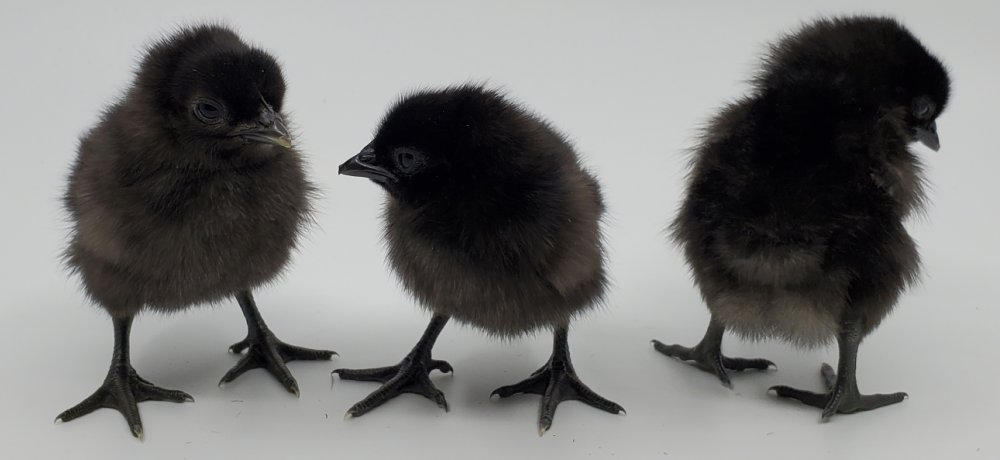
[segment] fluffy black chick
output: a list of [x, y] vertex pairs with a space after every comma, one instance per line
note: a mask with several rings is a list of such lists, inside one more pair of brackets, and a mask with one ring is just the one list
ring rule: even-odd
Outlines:
[[106, 109], [98, 125], [83, 135], [64, 199], [73, 227], [65, 257], [69, 267], [81, 276], [87, 295], [111, 314], [115, 334], [114, 355], [105, 383], [86, 400], [56, 417], [66, 422], [105, 406], [122, 412], [133, 434], [141, 439], [143, 432], [136, 402], [151, 400], [181, 402], [194, 400], [186, 393], [157, 387], [137, 374], [129, 360], [129, 333], [134, 316], [142, 311], [173, 312], [235, 296], [247, 320], [248, 336], [230, 348], [231, 353], [247, 352], [219, 383], [229, 382], [250, 369], [264, 367], [291, 392], [298, 394], [297, 383], [285, 365], [286, 361], [329, 359], [334, 352], [294, 347], [280, 342], [262, 321], [250, 291], [273, 280], [288, 262], [291, 252], [308, 219], [313, 186], [307, 180], [300, 155], [294, 150], [281, 112], [286, 87], [277, 61], [265, 51], [246, 45], [234, 32], [221, 26], [206, 25], [182, 29], [150, 47], [138, 69], [136, 78], [122, 99]]
[[907, 145], [918, 140], [935, 151], [939, 147], [935, 121], [947, 105], [950, 83], [945, 68], [896, 20], [879, 17], [850, 17], [818, 20], [774, 44], [754, 82], [753, 93], [725, 108], [710, 124], [695, 155], [682, 206], [672, 226], [673, 236], [681, 247], [712, 317], [703, 341], [692, 349], [653, 341], [657, 350], [715, 373], [724, 385], [731, 386], [725, 370], [768, 369], [772, 362], [721, 356], [721, 339], [726, 329], [749, 339], [779, 338], [799, 347], [822, 346], [836, 339], [840, 347], [838, 371], [824, 364], [821, 371], [828, 393], [813, 393], [781, 386], [771, 388], [778, 394], [823, 409], [822, 417], [873, 409], [902, 401], [906, 393], [861, 395], [856, 382], [856, 361], [859, 342], [877, 327], [918, 274], [918, 250], [902, 224], [924, 202], [922, 164]]
[[577, 378], [568, 353], [567, 328], [572, 317], [594, 307], [605, 291], [604, 255], [599, 225], [604, 209], [598, 182], [581, 166], [571, 145], [548, 124], [507, 100], [499, 93], [473, 84], [411, 94], [394, 105], [383, 119], [372, 142], [340, 167], [339, 173], [369, 178], [388, 192], [384, 215], [388, 260], [407, 290], [435, 316], [417, 346], [396, 366], [364, 370], [336, 369], [342, 379], [380, 381], [384, 385], [349, 410], [347, 416], [359, 416], [403, 392], [422, 394], [448, 410], [446, 399], [427, 377], [430, 370], [451, 371], [449, 363], [431, 359], [431, 347], [449, 318], [480, 328], [493, 336], [514, 337], [541, 328], [554, 328], [554, 349], [549, 361], [525, 381], [493, 391], [502, 398], [522, 392], [543, 395], [539, 423], [540, 435], [549, 428], [560, 401], [576, 399], [614, 414], [624, 409], [594, 393]]

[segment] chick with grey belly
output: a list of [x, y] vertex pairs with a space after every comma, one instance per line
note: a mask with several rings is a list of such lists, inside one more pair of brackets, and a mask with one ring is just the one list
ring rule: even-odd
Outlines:
[[754, 82], [754, 93], [728, 106], [711, 122], [694, 157], [683, 203], [672, 227], [674, 240], [680, 245], [712, 317], [702, 342], [691, 348], [653, 341], [656, 350], [715, 374], [725, 386], [732, 387], [726, 370], [765, 370], [774, 365], [768, 360], [725, 357], [721, 353], [721, 342], [726, 329], [751, 340], [778, 338], [805, 349], [837, 341], [839, 350], [838, 370], [824, 363], [820, 372], [827, 392], [818, 393], [781, 386], [771, 388], [776, 394], [822, 409], [822, 421], [834, 415], [874, 409], [903, 401], [905, 393], [861, 395], [856, 378], [858, 348], [862, 338], [872, 332], [893, 308], [902, 292], [915, 281], [919, 265], [916, 245], [902, 224], [923, 202], [921, 163], [907, 145], [919, 141], [935, 151], [939, 146], [935, 122], [948, 101], [950, 83], [944, 67], [901, 24], [890, 18], [861, 16], [818, 20], [774, 44]]
[[572, 317], [593, 307], [602, 298], [606, 283], [599, 221], [605, 209], [595, 177], [582, 168], [571, 146], [546, 123], [505, 99], [500, 93], [478, 86], [466, 85], [408, 95], [389, 110], [370, 144], [340, 167], [340, 174], [369, 178], [386, 190], [385, 231], [389, 262], [407, 290], [434, 315], [423, 337], [399, 365], [372, 369], [340, 369], [333, 371], [343, 379], [382, 382], [383, 386], [349, 409], [347, 416], [360, 416], [403, 392], [423, 395], [448, 410], [444, 394], [427, 377], [432, 370], [451, 372], [449, 363], [431, 358], [431, 350], [442, 328], [452, 318], [500, 337], [511, 338], [545, 327], [554, 329], [553, 352], [548, 362], [524, 381], [492, 392], [502, 398], [523, 392], [542, 395], [538, 426], [540, 435], [550, 428], [559, 402], [574, 399], [611, 413], [624, 412], [623, 407], [596, 394], [580, 381], [569, 357], [568, 326]]
[[281, 111], [285, 87], [278, 63], [266, 52], [246, 45], [235, 33], [225, 27], [208, 25], [182, 29], [150, 47], [126, 96], [106, 110], [99, 124], [83, 136], [64, 200], [73, 225], [65, 262], [81, 277], [87, 294], [111, 315], [114, 331], [114, 351], [111, 366], [102, 386], [82, 402], [59, 415], [56, 420], [69, 421], [103, 407], [120, 410], [134, 436], [142, 439], [144, 432], [136, 403], [147, 401], [193, 402], [188, 393], [160, 388], [138, 375], [131, 363], [129, 338], [134, 317], [142, 311], [176, 312], [198, 304], [216, 303], [233, 295], [239, 303], [248, 325], [247, 337], [230, 348], [233, 353], [247, 352], [219, 383], [227, 383], [251, 369], [266, 368], [290, 392], [299, 395], [298, 385], [284, 363], [294, 360], [329, 360], [335, 352], [292, 346], [279, 341], [262, 320], [251, 290], [272, 281], [285, 266], [308, 219], [313, 186], [306, 180], [302, 160], [293, 147]]

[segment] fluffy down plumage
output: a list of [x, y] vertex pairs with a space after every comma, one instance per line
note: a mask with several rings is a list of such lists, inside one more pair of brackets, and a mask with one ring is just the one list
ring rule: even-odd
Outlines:
[[709, 124], [694, 155], [683, 202], [671, 229], [674, 240], [680, 245], [712, 317], [704, 339], [693, 349], [654, 341], [656, 349], [715, 373], [725, 385], [730, 385], [726, 370], [768, 369], [770, 361], [723, 357], [720, 350], [724, 330], [732, 331], [748, 339], [778, 338], [800, 347], [818, 347], [836, 339], [841, 350], [838, 373], [824, 364], [823, 374], [830, 393], [818, 394], [777, 386], [775, 392], [824, 409], [824, 420], [834, 413], [872, 409], [901, 401], [906, 394], [862, 395], [857, 390], [855, 371], [858, 343], [880, 324], [918, 274], [919, 260], [916, 246], [903, 222], [924, 203], [923, 172], [918, 155], [907, 146], [916, 140], [937, 151], [939, 144], [935, 121], [947, 105], [950, 81], [944, 68], [901, 23], [889, 18], [860, 16], [819, 20], [779, 40], [769, 51], [748, 95], [726, 106]]
[[144, 310], [171, 312], [235, 296], [248, 322], [248, 338], [230, 347], [232, 352], [248, 351], [220, 383], [229, 382], [248, 370], [261, 367], [275, 375], [287, 390], [298, 395], [298, 386], [284, 362], [297, 359], [329, 359], [334, 352], [295, 347], [280, 342], [263, 322], [250, 291], [274, 279], [284, 268], [308, 219], [314, 187], [308, 182], [299, 153], [293, 147], [281, 112], [286, 87], [278, 64], [270, 54], [245, 44], [234, 32], [222, 26], [206, 25], [182, 29], [152, 45], [140, 65], [134, 81], [120, 100], [106, 109], [97, 126], [83, 135], [64, 199], [72, 225], [65, 261], [81, 277], [86, 294], [111, 315], [116, 337], [111, 369], [103, 385], [88, 399], [59, 415], [58, 420], [68, 421], [103, 407], [120, 410], [135, 437], [144, 435], [136, 403], [148, 400], [193, 401], [187, 393], [159, 388], [138, 376], [129, 359], [129, 336], [134, 316]]
[[389, 262], [407, 290], [435, 315], [423, 337], [400, 365], [374, 369], [340, 369], [336, 371], [344, 379], [380, 381], [385, 385], [347, 411], [352, 416], [361, 415], [403, 392], [419, 393], [448, 409], [444, 396], [426, 377], [431, 370], [451, 371], [451, 365], [431, 358], [431, 347], [450, 317], [499, 337], [513, 337], [541, 328], [554, 328], [555, 335], [551, 361], [525, 381], [493, 392], [503, 397], [519, 393], [544, 394], [539, 421], [540, 433], [550, 428], [558, 402], [574, 398], [615, 414], [624, 409], [592, 392], [576, 377], [568, 354], [567, 327], [572, 317], [593, 307], [602, 297], [606, 283], [603, 248], [599, 226], [604, 207], [597, 181], [581, 166], [570, 144], [549, 125], [493, 90], [471, 84], [410, 94], [391, 107], [369, 145], [340, 168], [340, 173], [370, 178], [388, 191], [384, 217]]

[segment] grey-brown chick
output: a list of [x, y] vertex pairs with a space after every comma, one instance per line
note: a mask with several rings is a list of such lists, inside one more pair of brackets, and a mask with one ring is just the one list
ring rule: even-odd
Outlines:
[[823, 409], [823, 421], [835, 414], [873, 409], [902, 401], [906, 393], [861, 395], [855, 380], [858, 343], [878, 326], [919, 272], [917, 248], [902, 223], [924, 201], [921, 161], [906, 145], [917, 140], [936, 151], [939, 147], [935, 121], [948, 101], [949, 79], [944, 68], [901, 23], [889, 18], [860, 16], [816, 21], [774, 44], [754, 82], [752, 94], [725, 108], [711, 123], [696, 152], [683, 203], [672, 229], [712, 316], [705, 338], [694, 349], [654, 342], [657, 350], [715, 373], [725, 385], [731, 386], [725, 370], [767, 369], [772, 362], [723, 357], [720, 348], [725, 329], [749, 339], [779, 338], [799, 347], [817, 347], [838, 340], [840, 356], [837, 372], [824, 363], [821, 372], [829, 392], [813, 393], [780, 386], [771, 388], [778, 394]]
[[154, 44], [145, 54], [135, 79], [123, 98], [106, 110], [97, 126], [83, 135], [64, 201], [73, 225], [65, 261], [81, 277], [88, 296], [111, 314], [116, 337], [111, 367], [103, 385], [83, 402], [59, 415], [56, 420], [68, 421], [104, 407], [120, 410], [135, 437], [144, 434], [136, 403], [148, 400], [181, 402], [193, 400], [187, 393], [159, 388], [138, 375], [129, 361], [129, 333], [134, 316], [144, 309], [167, 313], [235, 296], [248, 322], [248, 337], [229, 348], [233, 353], [247, 352], [219, 384], [231, 381], [249, 369], [264, 367], [290, 391], [298, 395], [297, 384], [284, 363], [295, 359], [328, 360], [335, 352], [300, 348], [280, 342], [261, 319], [250, 290], [275, 279], [286, 264], [308, 218], [313, 187], [306, 178], [300, 156], [293, 148], [281, 112], [286, 87], [278, 63], [267, 53], [244, 43], [233, 31], [220, 26], [208, 25], [182, 29]]
[[349, 410], [348, 416], [359, 416], [403, 392], [422, 394], [447, 410], [445, 397], [427, 378], [430, 370], [451, 371], [449, 363], [431, 359], [431, 348], [449, 318], [477, 327], [492, 335], [511, 338], [541, 328], [554, 328], [554, 350], [548, 363], [523, 382], [497, 389], [493, 394], [505, 397], [522, 392], [543, 395], [539, 423], [540, 435], [550, 427], [558, 402], [575, 399], [615, 414], [624, 409], [594, 393], [576, 377], [568, 352], [567, 327], [572, 317], [586, 311], [602, 298], [606, 283], [599, 222], [605, 209], [597, 181], [581, 166], [571, 145], [548, 124], [507, 100], [499, 93], [473, 84], [407, 95], [388, 111], [371, 143], [340, 167], [340, 173], [370, 178], [388, 192], [384, 218], [389, 261], [407, 290], [434, 315], [426, 332], [411, 353], [397, 366], [366, 370], [336, 369], [342, 379], [380, 381], [384, 385]]

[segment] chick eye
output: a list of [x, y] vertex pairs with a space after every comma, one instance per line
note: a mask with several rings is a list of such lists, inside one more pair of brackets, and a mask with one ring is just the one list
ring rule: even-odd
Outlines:
[[925, 102], [918, 105], [914, 111], [914, 115], [919, 118], [925, 118], [930, 114], [931, 110], [931, 105]]
[[195, 103], [195, 115], [204, 122], [212, 124], [219, 122], [222, 118], [222, 110], [219, 105], [211, 101], [205, 100], [200, 100]]
[[420, 153], [410, 149], [405, 148], [401, 148], [396, 150], [394, 157], [397, 167], [403, 172], [411, 172], [416, 169], [421, 158]]

